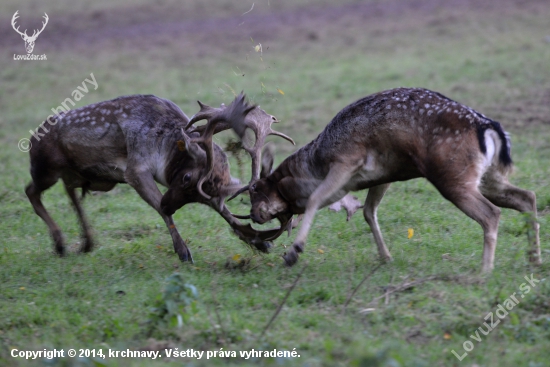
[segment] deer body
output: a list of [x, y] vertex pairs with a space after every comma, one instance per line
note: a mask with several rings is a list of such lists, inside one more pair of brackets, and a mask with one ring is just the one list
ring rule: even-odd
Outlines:
[[[346, 107], [338, 113], [318, 137], [286, 159], [271, 175], [250, 186], [252, 204], [251, 217], [256, 223], [264, 223], [273, 218], [287, 220], [290, 215], [304, 213], [303, 223], [293, 245], [283, 257], [288, 265], [294, 264], [303, 248], [316, 211], [342, 198], [350, 191], [370, 189], [364, 207], [364, 218], [371, 227], [381, 258], [392, 259], [384, 242], [377, 222], [376, 209], [391, 182], [423, 177], [429, 180], [443, 196], [482, 226], [484, 234], [483, 269], [489, 272], [493, 267], [500, 207], [512, 208], [522, 212], [532, 212], [536, 217], [536, 201], [534, 193], [512, 186], [506, 179], [512, 165], [509, 140], [498, 122], [493, 121], [473, 110], [435, 92], [423, 89], [400, 88], [368, 96]], [[531, 260], [540, 264], [540, 251], [538, 235], [538, 224], [533, 217], [529, 234]]]
[[[64, 255], [64, 243], [60, 228], [52, 219], [41, 202], [41, 194], [61, 179], [79, 217], [83, 232], [84, 241], [82, 252], [89, 252], [93, 246], [91, 233], [75, 190], [82, 187], [83, 195], [89, 190], [98, 191], [110, 191], [117, 183], [129, 183], [143, 199], [159, 213], [164, 220], [171, 234], [175, 251], [182, 261], [192, 260], [191, 254], [174, 225], [172, 214], [187, 203], [196, 202], [211, 206], [229, 223], [237, 235], [244, 241], [265, 252], [270, 245], [263, 240], [277, 231], [256, 232], [249, 226], [244, 226], [235, 219], [223, 203], [223, 198], [235, 191], [235, 179], [231, 178], [226, 154], [213, 143], [211, 171], [204, 183], [204, 191], [209, 194], [208, 198], [199, 194], [196, 185], [208, 169], [206, 152], [190, 139], [200, 136], [197, 132], [185, 133], [182, 129], [187, 126], [189, 119], [173, 102], [150, 95], [132, 95], [94, 104], [60, 114], [50, 119], [47, 133], [39, 139], [35, 136], [31, 139], [32, 146], [30, 153], [32, 182], [26, 187], [26, 193], [35, 211], [47, 224], [54, 241], [57, 254]], [[243, 110], [246, 106], [236, 103], [218, 113], [217, 117], [223, 121], [230, 119], [243, 119], [246, 114]], [[168, 191], [163, 196], [156, 185], [155, 181], [167, 187]]]

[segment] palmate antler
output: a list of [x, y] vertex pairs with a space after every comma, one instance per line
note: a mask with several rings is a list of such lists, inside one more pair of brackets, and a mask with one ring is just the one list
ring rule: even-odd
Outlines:
[[209, 122], [198, 130], [202, 136], [196, 138], [192, 138], [191, 142], [204, 145], [207, 161], [207, 171], [200, 179], [197, 184], [197, 189], [202, 196], [208, 199], [212, 198], [202, 190], [202, 185], [212, 172], [214, 167], [213, 156], [213, 143], [212, 139], [214, 134], [221, 131], [226, 130], [234, 126], [238, 126], [244, 124], [244, 120], [247, 114], [257, 106], [249, 105], [245, 102], [245, 96], [241, 93], [227, 108], [223, 105], [219, 108], [213, 108], [203, 104], [199, 101], [201, 109], [197, 114], [192, 117], [185, 129], [187, 130], [196, 122], [205, 119]]
[[[252, 159], [252, 173], [251, 182], [255, 181], [259, 179], [261, 164], [261, 150], [268, 135], [274, 135], [282, 137], [294, 144], [294, 141], [286, 135], [271, 129], [271, 124], [279, 121], [273, 116], [268, 114], [257, 106], [248, 104], [245, 100], [245, 95], [241, 92], [229, 106], [222, 105], [218, 108], [213, 108], [198, 101], [201, 110], [191, 118], [186, 128], [187, 131], [198, 121], [205, 119], [208, 121], [205, 125], [193, 129], [201, 134], [200, 138], [190, 139], [195, 143], [201, 143], [205, 148], [207, 159], [208, 172], [202, 176], [197, 185], [197, 189], [205, 198], [210, 199], [208, 195], [203, 192], [202, 185], [211, 173], [213, 169], [213, 144], [212, 139], [213, 135], [221, 131], [232, 128], [242, 141], [245, 136], [245, 132], [247, 128], [251, 129], [255, 134], [256, 140], [253, 147], [243, 147], [250, 155]], [[237, 194], [245, 190], [249, 187], [247, 185], [243, 190], [239, 190]]]

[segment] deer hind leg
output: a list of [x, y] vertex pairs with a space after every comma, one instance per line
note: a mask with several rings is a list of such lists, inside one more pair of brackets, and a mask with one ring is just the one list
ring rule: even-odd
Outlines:
[[292, 247], [287, 250], [283, 256], [285, 263], [289, 266], [294, 265], [298, 259], [298, 253], [303, 252], [305, 242], [314, 218], [316, 211], [325, 203], [347, 183], [351, 177], [351, 169], [343, 164], [332, 166], [326, 177], [310, 196], [306, 205], [306, 209], [303, 217], [302, 224]]
[[456, 179], [452, 182], [447, 182], [443, 183], [440, 181], [434, 184], [442, 194], [446, 198], [454, 204], [468, 216], [480, 224], [484, 232], [484, 242], [482, 268], [482, 272], [490, 272], [494, 266], [494, 258], [497, 240], [498, 228], [499, 220], [501, 211], [479, 192], [478, 188], [470, 182], [462, 181]]
[[369, 189], [365, 204], [363, 211], [364, 217], [371, 229], [377, 246], [379, 255], [382, 260], [391, 261], [392, 259], [391, 255], [385, 244], [379, 226], [377, 218], [377, 209], [384, 195], [390, 186], [390, 183], [372, 187]]
[[527, 233], [529, 245], [529, 249], [527, 253], [529, 261], [536, 265], [541, 265], [541, 254], [539, 232], [539, 224], [537, 221], [536, 196], [534, 192], [519, 188], [509, 183], [506, 177], [495, 170], [490, 170], [485, 176], [480, 187], [481, 193], [494, 204], [500, 207], [513, 209], [523, 213], [532, 213], [527, 219], [529, 227]]
[[145, 201], [158, 212], [165, 222], [173, 241], [174, 250], [178, 255], [181, 261], [193, 261], [191, 253], [189, 249], [181, 237], [174, 224], [172, 217], [164, 214], [161, 209], [161, 205], [162, 195], [157, 186], [152, 176], [149, 172], [145, 171], [140, 172], [134, 169], [128, 168], [125, 174], [125, 179], [138, 193], [142, 198]]
[[41, 200], [42, 193], [56, 183], [59, 177], [58, 175], [50, 175], [52, 176], [45, 175], [43, 179], [42, 178], [38, 180], [33, 178], [33, 181], [26, 187], [25, 191], [28, 198], [32, 205], [35, 212], [47, 225], [51, 236], [54, 242], [55, 252], [60, 256], [65, 256], [65, 249], [63, 235], [60, 228], [57, 224], [51, 217], [44, 206]]
[[83, 244], [80, 251], [85, 253], [89, 252], [93, 249], [94, 245], [91, 234], [91, 231], [86, 219], [85, 215], [80, 202], [77, 197], [75, 187], [70, 186], [70, 183], [64, 181], [64, 186], [67, 193], [70, 198], [74, 208], [77, 213], [82, 229]]

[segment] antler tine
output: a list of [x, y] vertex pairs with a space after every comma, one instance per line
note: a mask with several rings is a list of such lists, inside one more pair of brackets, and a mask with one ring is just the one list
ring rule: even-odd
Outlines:
[[267, 135], [272, 135], [281, 137], [290, 142], [294, 145], [296, 145], [296, 144], [293, 139], [286, 135], [280, 132], [274, 130], [270, 130], [272, 131]]
[[242, 193], [249, 190], [250, 185], [247, 185], [241, 188], [237, 191], [230, 197], [227, 200], [228, 202], [232, 200], [236, 197], [240, 195]]
[[202, 120], [211, 118], [214, 114], [221, 112], [221, 108], [214, 108], [204, 104], [200, 101], [197, 101], [200, 107], [200, 111], [191, 117], [190, 121], [188, 123], [185, 128], [185, 130], [187, 130], [195, 123]]

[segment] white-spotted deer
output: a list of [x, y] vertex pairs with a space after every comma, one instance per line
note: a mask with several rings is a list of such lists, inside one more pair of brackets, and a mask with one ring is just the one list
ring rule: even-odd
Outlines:
[[[65, 253], [63, 236], [59, 227], [50, 216], [41, 202], [41, 194], [61, 178], [80, 220], [84, 242], [81, 251], [88, 252], [93, 246], [91, 232], [75, 189], [82, 188], [83, 196], [88, 191], [109, 191], [118, 183], [129, 183], [143, 199], [159, 213], [165, 222], [172, 237], [174, 249], [182, 261], [192, 261], [191, 253], [175, 227], [172, 217], [173, 213], [186, 204], [196, 202], [210, 206], [226, 220], [240, 239], [266, 253], [270, 245], [266, 239], [280, 236], [281, 230], [256, 231], [248, 224], [243, 226], [225, 206], [224, 199], [242, 187], [230, 174], [227, 157], [220, 147], [212, 142], [212, 134], [234, 127], [239, 132], [242, 126], [263, 126], [266, 131], [276, 119], [257, 107], [246, 104], [244, 95], [240, 95], [228, 107], [212, 108], [201, 104], [201, 110], [190, 122], [207, 119], [208, 123], [185, 132], [185, 128], [191, 125], [187, 116], [173, 102], [150, 95], [133, 95], [97, 103], [51, 117], [47, 133], [40, 137], [32, 136], [30, 154], [32, 182], [26, 187], [26, 193], [35, 211], [47, 224], [54, 242], [56, 251], [60, 256]], [[163, 196], [159, 190], [155, 181], [169, 188]], [[256, 155], [256, 150], [250, 149], [251, 155]], [[264, 134], [257, 137], [263, 142]]]
[[528, 234], [530, 262], [540, 264], [539, 226], [536, 220], [536, 199], [534, 193], [509, 184], [507, 177], [512, 167], [509, 138], [499, 123], [438, 93], [424, 89], [399, 88], [368, 96], [346, 107], [338, 113], [318, 137], [286, 159], [267, 177], [250, 184], [249, 188], [252, 204], [251, 219], [259, 224], [277, 217], [284, 226], [294, 214], [304, 213], [303, 223], [292, 246], [283, 256], [286, 264], [293, 265], [304, 248], [306, 238], [317, 210], [338, 200], [351, 191], [369, 189], [363, 211], [365, 219], [371, 228], [381, 259], [392, 259], [378, 226], [376, 210], [391, 182], [423, 177], [429, 180], [443, 196], [482, 226], [484, 233], [484, 241], [482, 271], [490, 271], [493, 267], [500, 212], [499, 207], [514, 209], [518, 211], [532, 213]]

